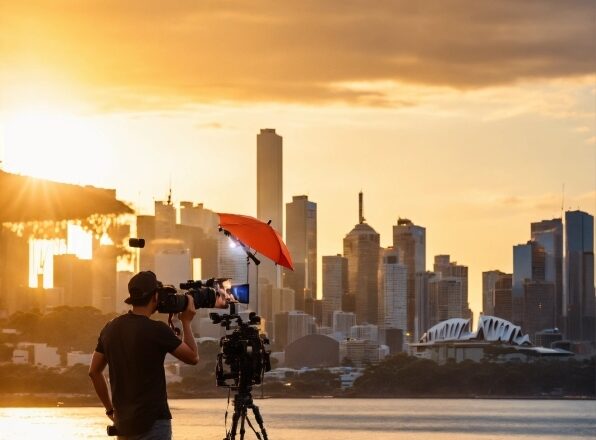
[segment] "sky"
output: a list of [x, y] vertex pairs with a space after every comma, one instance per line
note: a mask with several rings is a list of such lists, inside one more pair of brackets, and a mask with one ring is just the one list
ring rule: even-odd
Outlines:
[[120, 199], [151, 215], [153, 200], [164, 200], [171, 185], [174, 201], [191, 200], [216, 211], [256, 215], [256, 135], [261, 128], [275, 128], [284, 138], [284, 202], [290, 202], [293, 195], [305, 194], [318, 204], [318, 257], [342, 253], [342, 240], [358, 220], [358, 191], [364, 191], [364, 213], [368, 223], [380, 234], [383, 247], [392, 243], [392, 227], [401, 216], [427, 228], [427, 268], [431, 269], [434, 254], [450, 254], [455, 261], [469, 266], [471, 307], [476, 314], [481, 310], [481, 271], [496, 269], [512, 271], [512, 246], [530, 239], [530, 222], [561, 216], [562, 209], [581, 209], [595, 215], [596, 205], [596, 7], [592, 1], [423, 1], [214, 1], [98, 0], [0, 1], [0, 158], [4, 170], [65, 182], [115, 188]]

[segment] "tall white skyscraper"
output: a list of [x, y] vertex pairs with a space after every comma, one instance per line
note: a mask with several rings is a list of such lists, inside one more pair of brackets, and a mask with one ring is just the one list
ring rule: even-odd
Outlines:
[[407, 267], [399, 262], [398, 252], [394, 248], [389, 248], [384, 251], [382, 262], [382, 286], [380, 290], [379, 307], [379, 324], [381, 328], [398, 328], [406, 331], [407, 327], [407, 280], [408, 274]]
[[[271, 221], [271, 225], [283, 238], [283, 158], [282, 137], [276, 133], [274, 129], [261, 129], [257, 137], [257, 218], [265, 222]], [[280, 269], [267, 259], [263, 257], [259, 270], [259, 276], [267, 279], [273, 287], [281, 287]]]

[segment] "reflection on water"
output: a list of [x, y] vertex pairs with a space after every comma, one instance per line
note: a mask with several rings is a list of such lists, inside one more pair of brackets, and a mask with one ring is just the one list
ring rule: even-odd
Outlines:
[[[408, 440], [503, 439], [527, 440], [550, 439], [583, 439], [596, 437], [596, 401], [485, 400], [443, 399], [267, 399], [254, 401], [261, 409], [267, 431], [271, 440], [370, 440], [373, 435], [375, 440], [403, 439]], [[0, 439], [106, 439], [105, 428], [108, 421], [101, 408], [0, 408]], [[174, 436], [175, 440], [206, 439], [220, 439], [224, 437], [225, 400], [211, 399], [207, 400], [171, 400], [171, 407], [174, 420]], [[254, 433], [247, 430], [246, 438], [255, 439]], [[233, 410], [230, 406], [229, 422]]]

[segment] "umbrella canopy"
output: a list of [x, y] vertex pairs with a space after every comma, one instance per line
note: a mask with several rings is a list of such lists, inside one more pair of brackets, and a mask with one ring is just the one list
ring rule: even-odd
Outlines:
[[293, 265], [290, 253], [278, 232], [268, 224], [250, 216], [222, 213], [218, 213], [219, 217], [219, 227], [230, 234], [242, 243], [270, 259], [277, 264], [293, 270]]

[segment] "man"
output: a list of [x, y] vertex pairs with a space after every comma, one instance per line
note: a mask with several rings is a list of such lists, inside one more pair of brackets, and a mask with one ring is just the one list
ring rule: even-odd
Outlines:
[[[130, 297], [124, 301], [132, 306], [132, 310], [110, 321], [101, 332], [91, 362], [89, 373], [96, 392], [106, 410], [106, 415], [114, 422], [118, 432], [118, 439], [131, 440], [171, 440], [171, 415], [167, 401], [165, 374], [163, 365], [166, 354], [170, 353], [184, 363], [193, 365], [197, 364], [199, 357], [191, 326], [191, 322], [196, 312], [193, 298], [188, 294], [188, 306], [179, 316], [182, 326], [182, 336], [180, 340], [164, 322], [149, 319], [157, 309], [157, 291], [162, 285], [152, 271], [142, 271], [132, 277], [128, 285]], [[211, 307], [226, 308], [228, 301], [232, 299], [225, 289], [219, 287], [214, 303]], [[103, 373], [105, 366], [109, 365], [110, 386], [112, 393], [110, 397]]]

